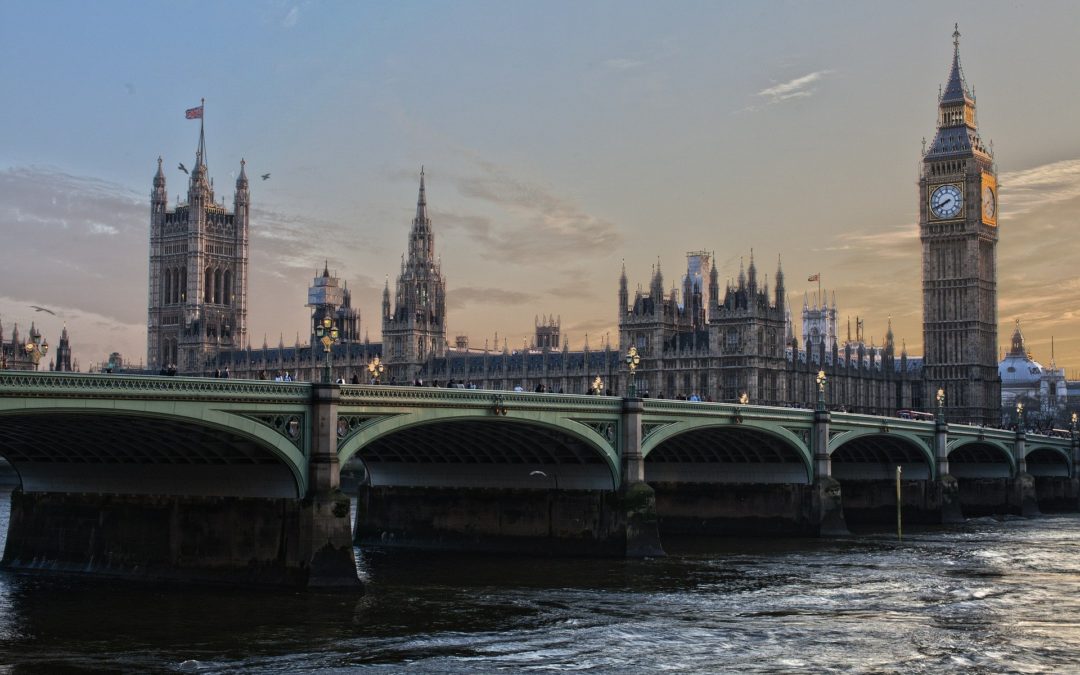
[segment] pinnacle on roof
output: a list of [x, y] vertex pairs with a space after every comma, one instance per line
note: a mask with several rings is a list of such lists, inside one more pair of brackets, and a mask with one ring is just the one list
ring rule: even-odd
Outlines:
[[162, 164], [163, 160], [160, 154], [157, 161], [158, 163], [157, 171], [155, 174], [153, 180], [153, 186], [156, 188], [165, 187], [165, 176], [163, 172]]
[[960, 34], [956, 23], [953, 35], [954, 47], [954, 54], [950, 72], [947, 82], [941, 95], [940, 104], [964, 102], [975, 102], [966, 84], [961, 65], [959, 54], [959, 42]]
[[246, 187], [248, 183], [248, 179], [246, 175], [246, 160], [242, 158], [241, 163], [241, 170], [236, 182], [237, 184], [237, 188]]
[[429, 222], [428, 218], [427, 209], [425, 185], [425, 177], [424, 166], [421, 167], [419, 189], [417, 205], [416, 217], [414, 221], [414, 225], [426, 226]]
[[330, 276], [328, 269], [328, 260], [324, 260], [324, 269], [322, 273], [322, 277], [325, 278], [329, 278]]

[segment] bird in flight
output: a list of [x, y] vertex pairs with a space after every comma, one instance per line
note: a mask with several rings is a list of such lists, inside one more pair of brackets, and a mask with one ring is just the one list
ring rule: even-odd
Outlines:
[[178, 165], [179, 170], [180, 170], [186, 174], [189, 174], [189, 172], [182, 162]]
[[270, 173], [266, 173], [261, 175], [262, 180], [264, 180], [264, 181], [270, 178], [271, 174]]
[[34, 309], [38, 312], [46, 312], [50, 314], [56, 316], [55, 312], [47, 308], [42, 307], [34, 305], [29, 306]]

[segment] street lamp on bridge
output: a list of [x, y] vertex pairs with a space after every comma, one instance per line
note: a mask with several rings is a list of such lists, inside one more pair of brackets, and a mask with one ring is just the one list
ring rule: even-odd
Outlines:
[[603, 388], [604, 384], [603, 381], [599, 375], [597, 375], [592, 384], [592, 390], [598, 395], [603, 394]]
[[629, 372], [629, 382], [628, 386], [627, 397], [632, 399], [637, 398], [636, 379], [636, 369], [640, 362], [640, 356], [635, 346], [631, 346], [626, 354], [625, 359]]
[[1024, 418], [1023, 416], [1024, 406], [1023, 402], [1018, 401], [1016, 405], [1017, 417], [1017, 431], [1021, 433], [1024, 429]]
[[945, 393], [943, 388], [939, 388], [936, 395], [937, 407], [937, 422], [943, 422], [945, 418], [943, 409], [945, 398]]
[[825, 401], [825, 386], [827, 379], [827, 377], [824, 370], [820, 370], [815, 379], [818, 386], [817, 410], [822, 411], [826, 410]]
[[378, 356], [375, 356], [371, 362], [367, 365], [367, 369], [369, 372], [371, 384], [380, 384], [381, 377], [385, 369], [385, 367]]
[[323, 377], [323, 384], [330, 384], [332, 381], [332, 368], [331, 364], [332, 354], [332, 345], [339, 342], [339, 329], [329, 316], [325, 316], [320, 323], [316, 325], [315, 334], [323, 346], [323, 350], [325, 355], [325, 361]]
[[49, 347], [47, 340], [41, 341], [40, 335], [31, 334], [31, 340], [24, 345], [24, 350], [31, 360], [35, 371], [38, 369], [41, 358], [47, 354]]

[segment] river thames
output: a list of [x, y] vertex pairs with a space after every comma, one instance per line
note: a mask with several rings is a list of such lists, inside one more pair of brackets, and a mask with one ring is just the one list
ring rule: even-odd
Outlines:
[[[357, 671], [466, 673], [499, 671], [684, 672], [1028, 672], [1075, 671], [1080, 665], [1080, 514], [1026, 519], [976, 519], [961, 526], [910, 532], [901, 543], [885, 532], [831, 540], [756, 540], [667, 543], [672, 554], [663, 559], [623, 560], [548, 559], [394, 551], [356, 551], [367, 592], [362, 596], [152, 585], [35, 574], [0, 573], [0, 672], [123, 672], [280, 673]], [[6, 532], [8, 501], [0, 501], [0, 532]]]

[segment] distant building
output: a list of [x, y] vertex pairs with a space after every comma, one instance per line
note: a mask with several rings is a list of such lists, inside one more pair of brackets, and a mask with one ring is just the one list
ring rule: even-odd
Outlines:
[[197, 374], [211, 371], [218, 352], [243, 347], [247, 334], [247, 278], [250, 201], [248, 180], [243, 159], [236, 182], [232, 211], [227, 210], [223, 201], [216, 202], [213, 183], [208, 174], [204, 132], [200, 121], [200, 135], [194, 165], [190, 172], [187, 200], [169, 209], [165, 177], [160, 156], [151, 194], [147, 369], [154, 371], [174, 364], [180, 373]]
[[1018, 319], [1011, 339], [1011, 348], [998, 365], [1002, 386], [1001, 402], [1002, 418], [1016, 422], [1016, 404], [1023, 403], [1025, 419], [1041, 426], [1055, 425], [1064, 427], [1068, 422], [1066, 411], [1069, 406], [1069, 392], [1064, 369], [1057, 369], [1053, 354], [1048, 368], [1033, 359], [1027, 349]]
[[[866, 340], [861, 320], [840, 340], [836, 296], [804, 297], [801, 345], [787, 303], [783, 269], [778, 260], [773, 287], [759, 277], [755, 257], [721, 288], [713, 254], [703, 250], [688, 252], [686, 273], [668, 290], [658, 260], [646, 289], [639, 286], [632, 298], [624, 264], [618, 287], [618, 346], [603, 340], [601, 348], [570, 351], [559, 320], [537, 317], [534, 341], [512, 350], [505, 337], [481, 348], [462, 334], [447, 344], [446, 289], [427, 206], [425, 176], [421, 169], [416, 210], [392, 296], [388, 279], [383, 291], [381, 343], [359, 342], [359, 314], [352, 310], [347, 288], [325, 268], [308, 291], [313, 321], [333, 315], [344, 340], [333, 348], [333, 376], [348, 381], [368, 381], [366, 365], [378, 355], [387, 368], [381, 381], [403, 385], [418, 380], [480, 388], [625, 393], [628, 374], [622, 355], [633, 345], [641, 356], [636, 388], [643, 394], [772, 405], [814, 405], [819, 371], [827, 376], [826, 401], [831, 408], [871, 414], [890, 414], [902, 409], [933, 410], [938, 389], [944, 390], [945, 413], [952, 422], [995, 424], [1001, 419], [1002, 381], [997, 362], [996, 244], [997, 240], [997, 182], [993, 153], [979, 138], [974, 99], [960, 67], [958, 30], [949, 75], [939, 97], [936, 135], [923, 153], [918, 194], [923, 286], [924, 359], [910, 358], [894, 337], [890, 321], [880, 345]], [[323, 349], [313, 339], [286, 348], [282, 335], [277, 347], [245, 348], [248, 189], [242, 162], [232, 214], [213, 202], [212, 185], [207, 183], [202, 131], [187, 203], [168, 211], [160, 162], [152, 196], [150, 335], [151, 364], [178, 363], [182, 372], [205, 374], [228, 366], [234, 377], [274, 377], [287, 371], [293, 379], [316, 380], [323, 365]], [[1041, 400], [1054, 409], [1065, 385], [1053, 376]]]
[[1001, 382], [997, 366], [996, 246], [998, 238], [996, 169], [992, 149], [982, 142], [978, 129], [975, 97], [965, 81], [959, 58], [959, 30], [954, 32], [954, 55], [948, 79], [939, 97], [937, 131], [929, 147], [924, 149], [918, 195], [920, 234], [923, 250], [923, 282], [924, 372], [926, 400], [933, 400], [938, 389], [944, 390], [944, 412], [950, 422], [996, 424], [1000, 421]]
[[395, 287], [394, 302], [392, 307], [388, 280], [383, 296], [382, 334], [388, 378], [400, 383], [411, 382], [417, 377], [428, 361], [444, 356], [446, 351], [445, 310], [445, 283], [441, 271], [441, 262], [434, 254], [434, 238], [431, 221], [428, 216], [424, 176], [421, 169], [416, 213], [409, 236], [407, 257], [403, 256], [400, 270]]
[[[21, 336], [17, 324], [14, 325], [9, 339], [4, 338], [2, 322], [0, 325], [0, 370], [35, 370], [32, 356], [25, 350], [28, 343], [35, 343], [42, 351], [37, 370], [49, 370], [72, 371], [72, 365], [69, 339], [66, 326], [64, 327], [59, 344], [50, 345], [33, 322], [26, 337]], [[79, 366], [76, 361], [75, 368]]]

